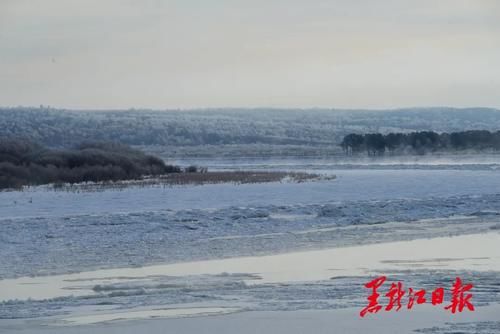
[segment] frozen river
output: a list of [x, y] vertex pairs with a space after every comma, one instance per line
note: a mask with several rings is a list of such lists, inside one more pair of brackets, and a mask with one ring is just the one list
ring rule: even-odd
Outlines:
[[[0, 288], [0, 332], [15, 320], [34, 319], [41, 324], [89, 323], [112, 320], [117, 311], [124, 319], [221, 314], [239, 311], [280, 311], [348, 308], [362, 305], [364, 296], [361, 286], [373, 273], [385, 270], [412, 283], [426, 285], [433, 283], [437, 275], [444, 283], [458, 273], [486, 286], [476, 298], [485, 305], [498, 303], [499, 289], [496, 280], [500, 263], [494, 247], [500, 226], [500, 165], [490, 161], [483, 163], [384, 164], [374, 165], [356, 164], [342, 165], [326, 161], [204, 161], [212, 169], [233, 169], [235, 165], [251, 169], [312, 171], [337, 176], [336, 180], [299, 183], [280, 183], [237, 185], [232, 184], [162, 187], [132, 187], [120, 190], [109, 189], [96, 192], [62, 192], [39, 187], [19, 192], [0, 192]], [[309, 273], [291, 281], [285, 267], [249, 265], [239, 257], [262, 259], [290, 254], [308, 254], [312, 251], [334, 252], [308, 259], [291, 257], [292, 263], [313, 261], [318, 266], [307, 269]], [[363, 264], [354, 249], [372, 244], [389, 245], [400, 242], [410, 255], [402, 259], [387, 254]], [[452, 254], [432, 256], [438, 244], [415, 246], [407, 242], [444, 239], [456, 248], [461, 242], [475, 250], [463, 248], [451, 262]], [[143, 269], [140, 275], [131, 274], [127, 268], [150, 268], [203, 261], [213, 270], [189, 271]], [[263, 272], [274, 267], [279, 271], [273, 274], [281, 279], [269, 280]], [[345, 263], [333, 256], [345, 248], [353, 250], [342, 253]], [[405, 260], [410, 265], [389, 265], [391, 260]], [[419, 247], [431, 252], [418, 257]], [[213, 261], [234, 261], [212, 266]], [[327, 271], [337, 267], [344, 270], [336, 273]], [[112, 273], [100, 278], [102, 270]], [[414, 265], [414, 260], [423, 260], [418, 267]], [[327, 257], [332, 255], [331, 268]]]

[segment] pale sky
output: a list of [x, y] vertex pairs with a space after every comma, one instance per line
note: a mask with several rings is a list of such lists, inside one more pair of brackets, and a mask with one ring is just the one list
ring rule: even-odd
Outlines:
[[244, 0], [0, 0], [0, 106], [35, 105], [41, 104], [64, 108], [131, 108], [278, 107], [387, 108], [426, 106], [479, 106], [500, 107], [500, 1], [488, 0]]

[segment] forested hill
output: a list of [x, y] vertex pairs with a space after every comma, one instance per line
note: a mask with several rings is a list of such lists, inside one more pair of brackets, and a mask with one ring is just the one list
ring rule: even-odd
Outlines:
[[71, 147], [85, 140], [104, 141], [116, 141], [130, 145], [161, 145], [178, 146], [251, 144], [268, 145], [337, 146], [348, 133], [372, 133], [406, 132], [428, 130], [439, 132], [448, 132], [479, 129], [495, 131], [500, 128], [500, 111], [494, 109], [478, 108], [463, 109], [441, 108], [406, 109], [385, 111], [313, 109], [304, 110], [254, 109], [224, 109], [169, 111], [135, 110], [109, 111], [72, 111], [43, 108], [19, 108], [0, 108], [0, 138], [10, 137], [17, 138], [22, 137], [52, 147]]
[[447, 133], [438, 133], [430, 131], [426, 131], [406, 133], [390, 133], [385, 135], [380, 133], [357, 134], [353, 133], [345, 136], [340, 145], [346, 154], [353, 154], [365, 152], [369, 155], [382, 155], [386, 153], [422, 154], [434, 152], [447, 151], [445, 152], [470, 150], [479, 151], [500, 151], [500, 131], [492, 132], [484, 130], [470, 130], [466, 131]]

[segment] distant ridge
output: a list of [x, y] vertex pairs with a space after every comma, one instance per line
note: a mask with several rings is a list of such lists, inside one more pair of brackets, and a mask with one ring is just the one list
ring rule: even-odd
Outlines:
[[113, 110], [69, 110], [46, 108], [15, 107], [13, 108], [0, 108], [0, 137], [25, 138], [50, 146], [61, 147], [69, 147], [85, 140], [115, 141], [130, 145], [162, 146], [237, 145], [254, 145], [337, 146], [347, 133], [381, 132], [379, 133], [422, 131], [449, 132], [471, 130], [483, 130], [496, 131], [500, 129], [500, 110], [492, 108], [464, 108], [442, 107], [406, 108], [383, 110], [312, 108], [308, 109], [262, 108], [239, 108], [180, 110], [159, 110], [141, 109]]

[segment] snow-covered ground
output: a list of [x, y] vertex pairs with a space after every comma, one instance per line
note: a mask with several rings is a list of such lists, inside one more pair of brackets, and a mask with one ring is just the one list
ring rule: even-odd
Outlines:
[[[60, 192], [40, 187], [18, 192], [0, 192], [0, 332], [15, 329], [33, 330], [41, 326], [66, 326], [104, 322], [119, 319], [190, 317], [246, 311], [261, 312], [349, 309], [357, 309], [365, 304], [366, 292], [363, 286], [373, 275], [383, 273], [410, 286], [431, 288], [438, 284], [449, 287], [457, 274], [478, 286], [475, 298], [480, 310], [499, 304], [500, 246], [500, 166], [493, 161], [460, 164], [456, 162], [369, 165], [359, 164], [354, 166], [315, 160], [311, 161], [267, 161], [238, 162], [210, 161], [205, 164], [218, 169], [231, 169], [236, 165], [256, 169], [310, 170], [337, 175], [337, 179], [303, 183], [281, 183], [238, 185], [226, 184], [197, 186], [128, 188], [95, 192]], [[428, 322], [423, 322], [421, 328], [434, 327]]]

